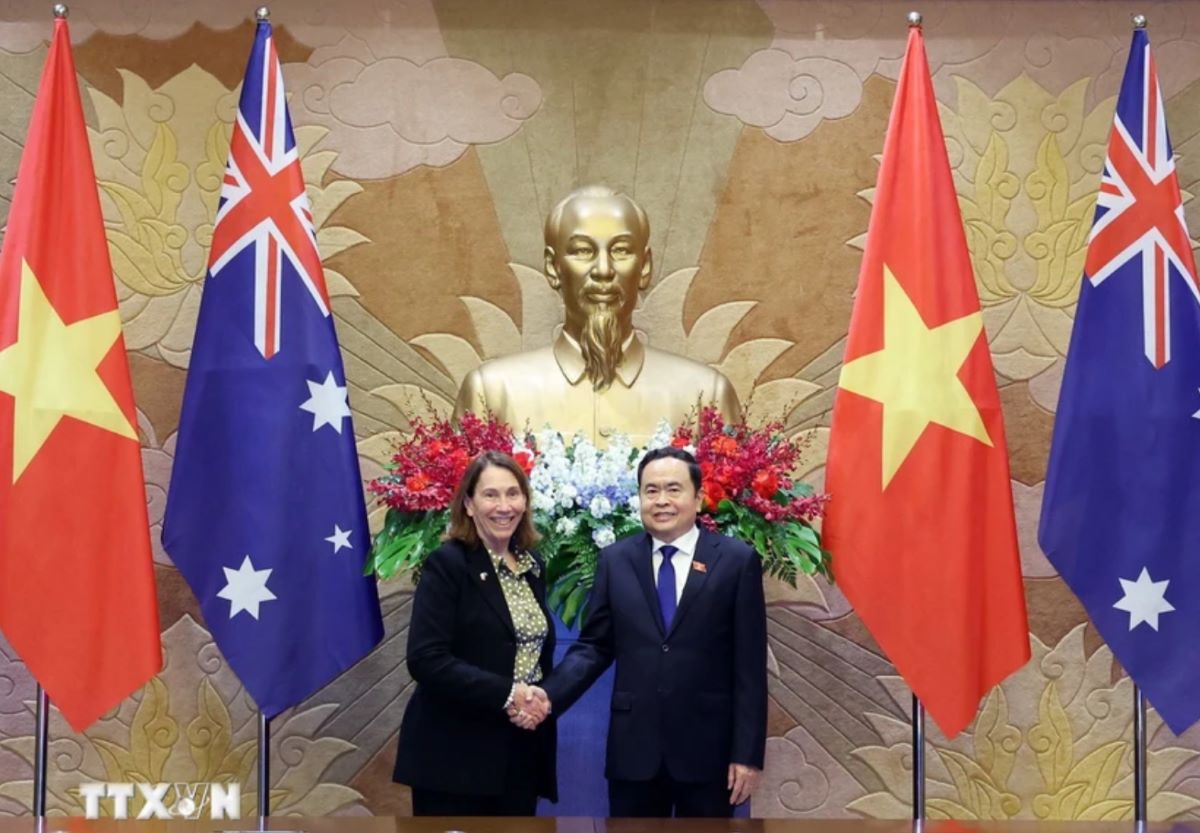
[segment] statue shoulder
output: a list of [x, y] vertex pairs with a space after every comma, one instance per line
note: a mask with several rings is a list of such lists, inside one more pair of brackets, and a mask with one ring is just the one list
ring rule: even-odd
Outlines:
[[714, 384], [721, 382], [729, 384], [724, 374], [708, 365], [673, 352], [666, 351], [645, 345], [646, 365], [658, 368], [668, 368], [670, 372], [687, 374], [690, 378]]
[[487, 360], [463, 377], [455, 405], [454, 414], [457, 418], [467, 411], [479, 413], [494, 411], [506, 419], [513, 419], [514, 415], [507, 410], [511, 402], [518, 401], [529, 392], [529, 385], [549, 373], [558, 372], [551, 348], [547, 347]]
[[714, 404], [728, 421], [736, 421], [742, 417], [741, 407], [734, 385], [722, 372], [708, 365], [680, 355], [647, 346], [645, 364], [648, 369], [653, 369], [652, 376], [657, 379], [669, 378], [674, 388], [686, 392], [690, 396], [698, 392], [704, 404]]
[[499, 378], [509, 379], [515, 374], [527, 372], [530, 368], [548, 364], [555, 365], [552, 347], [548, 346], [486, 360], [474, 372], [477, 376], [478, 380], [486, 384], [489, 380]]

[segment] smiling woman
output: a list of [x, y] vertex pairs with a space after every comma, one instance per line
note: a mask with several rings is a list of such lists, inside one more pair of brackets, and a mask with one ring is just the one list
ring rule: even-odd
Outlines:
[[509, 550], [511, 538], [519, 522], [523, 519], [527, 501], [515, 476], [504, 468], [489, 466], [481, 472], [474, 494], [465, 499], [465, 511], [474, 522], [478, 534], [491, 554], [502, 554], [506, 562], [516, 560]]
[[484, 451], [477, 456], [466, 469], [450, 506], [450, 520], [446, 538], [459, 540], [472, 547], [482, 545], [494, 556], [514, 557], [515, 553], [529, 550], [539, 539], [528, 510], [531, 503], [531, 491], [525, 472], [511, 456], [498, 451]]
[[483, 451], [466, 468], [450, 505], [450, 521], [445, 541], [426, 559], [414, 599], [406, 662], [417, 687], [407, 707], [401, 728], [394, 779], [412, 786], [414, 815], [533, 815], [539, 795], [556, 800], [555, 727], [537, 684], [549, 672], [554, 650], [554, 634], [547, 609], [543, 562], [530, 550], [539, 538], [532, 521], [531, 488], [522, 467], [510, 456], [497, 451]]

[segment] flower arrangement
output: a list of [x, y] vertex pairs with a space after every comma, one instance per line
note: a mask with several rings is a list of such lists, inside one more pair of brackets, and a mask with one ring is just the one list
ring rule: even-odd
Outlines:
[[599, 449], [584, 436], [576, 435], [569, 444], [553, 430], [546, 430], [537, 436], [538, 455], [531, 476], [536, 526], [544, 537], [539, 549], [546, 559], [548, 587], [547, 603], [568, 626], [577, 624], [585, 611], [587, 596], [594, 581], [598, 550], [642, 528], [638, 498], [636, 466], [642, 452], [621, 435], [613, 436], [607, 448]]
[[717, 409], [709, 407], [700, 411], [695, 427], [685, 424], [676, 429], [670, 443], [693, 452], [701, 469], [704, 507], [697, 521], [712, 530], [753, 544], [763, 560], [764, 572], [794, 584], [799, 573], [820, 573], [832, 580], [829, 552], [823, 549], [813, 522], [822, 516], [829, 496], [816, 494], [810, 485], [792, 478], [804, 446], [783, 436], [783, 424], [775, 421], [754, 429], [743, 423], [727, 425]]
[[511, 428], [493, 417], [484, 419], [467, 412], [456, 424], [442, 418], [428, 422], [416, 417], [410, 421], [412, 435], [396, 447], [389, 473], [368, 483], [368, 491], [388, 507], [383, 528], [374, 541], [366, 570], [385, 578], [404, 573], [418, 574], [425, 559], [439, 544], [449, 522], [449, 504], [458, 485], [473, 458], [484, 451], [500, 451], [512, 455], [528, 473], [532, 467], [533, 450], [517, 440]]
[[415, 572], [446, 530], [450, 497], [470, 460], [481, 451], [498, 450], [512, 454], [529, 474], [535, 524], [544, 537], [538, 549], [547, 562], [548, 603], [568, 625], [578, 625], [584, 614], [600, 548], [641, 529], [636, 470], [646, 450], [673, 444], [694, 453], [701, 468], [704, 499], [698, 521], [707, 528], [750, 542], [762, 557], [764, 572], [795, 585], [798, 575], [820, 573], [831, 579], [830, 554], [823, 548], [813, 522], [822, 515], [827, 497], [791, 477], [803, 446], [783, 435], [778, 421], [754, 429], [744, 423], [726, 424], [716, 408], [702, 408], [695, 419], [673, 427], [663, 421], [645, 448], [634, 447], [626, 436], [613, 436], [606, 448], [598, 448], [582, 435], [568, 441], [551, 429], [520, 439], [500, 421], [466, 414], [457, 425], [446, 420], [414, 421], [412, 436], [397, 448], [389, 473], [371, 483], [369, 490], [389, 507], [383, 530], [376, 539], [368, 569], [385, 578], [404, 572]]

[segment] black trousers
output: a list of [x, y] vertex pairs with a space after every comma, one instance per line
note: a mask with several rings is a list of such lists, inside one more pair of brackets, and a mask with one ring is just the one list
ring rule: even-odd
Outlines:
[[511, 732], [504, 790], [500, 795], [486, 795], [446, 792], [416, 787], [412, 788], [413, 816], [474, 816], [527, 817], [536, 815], [538, 788], [547, 765], [538, 739], [534, 733], [513, 726]]
[[416, 788], [412, 789], [413, 816], [473, 816], [524, 817], [536, 815], [537, 797], [534, 786], [524, 790], [514, 789], [499, 795], [490, 796], [450, 793]]
[[608, 780], [609, 817], [677, 818], [732, 817], [733, 807], [729, 802], [730, 794], [726, 781], [691, 783], [675, 781], [663, 768], [655, 778], [647, 781]]

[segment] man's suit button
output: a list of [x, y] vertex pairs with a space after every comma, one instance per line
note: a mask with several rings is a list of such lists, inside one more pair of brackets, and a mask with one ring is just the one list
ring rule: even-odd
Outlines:
[[667, 643], [663, 643], [662, 646], [662, 650], [664, 653], [669, 652], [670, 648], [669, 644]]

